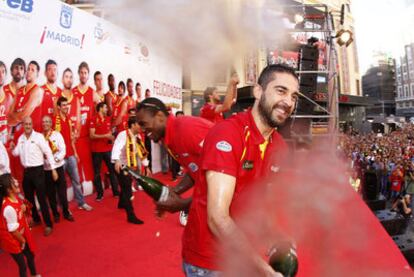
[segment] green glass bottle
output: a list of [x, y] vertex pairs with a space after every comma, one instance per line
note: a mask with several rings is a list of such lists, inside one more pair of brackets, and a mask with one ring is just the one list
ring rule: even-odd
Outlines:
[[131, 168], [127, 166], [123, 166], [122, 169], [125, 172], [129, 174], [134, 178], [136, 179], [138, 183], [148, 195], [156, 201], [160, 201], [161, 202], [165, 201], [168, 197], [169, 191], [168, 187], [163, 184], [159, 181], [155, 179], [150, 177], [144, 176], [140, 174]]
[[269, 254], [270, 258], [269, 259], [269, 263], [275, 271], [279, 272], [285, 277], [293, 277], [297, 274], [298, 268], [298, 261], [296, 252], [296, 248], [292, 242], [287, 241], [283, 241], [278, 243], [271, 249]]

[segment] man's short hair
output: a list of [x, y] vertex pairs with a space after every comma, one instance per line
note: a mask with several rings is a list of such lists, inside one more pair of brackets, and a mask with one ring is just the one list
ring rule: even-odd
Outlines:
[[63, 75], [67, 72], [73, 73], [71, 69], [70, 68], [67, 68], [63, 71]]
[[262, 87], [263, 90], [266, 90], [268, 84], [275, 79], [275, 74], [278, 73], [286, 73], [291, 75], [296, 79], [298, 80], [298, 76], [293, 68], [287, 65], [283, 64], [275, 64], [273, 65], [269, 65], [263, 69], [260, 75], [258, 80], [258, 84]]
[[177, 111], [175, 114], [176, 118], [178, 115], [185, 115], [183, 111]]
[[34, 61], [30, 61], [28, 65], [28, 66], [32, 64], [36, 66], [38, 73], [40, 70], [40, 66], [37, 62], [33, 60]]
[[23, 66], [23, 67], [26, 71], [26, 65], [24, 60], [20, 58], [16, 58], [12, 63], [10, 69], [11, 72], [15, 66]]
[[126, 83], [128, 86], [129, 83], [133, 83], [132, 79], [130, 78], [128, 78]]
[[96, 107], [96, 112], [100, 112], [99, 111], [102, 107], [106, 105], [106, 103], [104, 102], [99, 102]]
[[137, 104], [136, 108], [137, 112], [140, 112], [142, 110], [149, 112], [153, 115], [154, 115], [159, 111], [163, 112], [167, 117], [169, 114], [166, 106], [162, 101], [158, 99], [153, 97], [150, 97]]
[[88, 62], [82, 61], [84, 62], [81, 62], [78, 68], [78, 72], [79, 74], [82, 68], [88, 69], [87, 70], [89, 74], [90, 69], [89, 71], [89, 67], [87, 63]]
[[118, 84], [118, 87], [121, 87], [119, 86], [123, 87], [123, 88], [125, 92], [126, 88], [124, 81], [120, 81]]
[[47, 70], [48, 66], [51, 65], [56, 65], [57, 67], [57, 65], [56, 61], [55, 61], [51, 59], [50, 59], [46, 62], [45, 66], [45, 70]]
[[131, 128], [132, 125], [137, 124], [138, 124], [138, 120], [137, 120], [136, 116], [131, 116], [129, 117], [128, 118], [128, 123], [127, 121], [128, 127], [129, 128]]
[[217, 88], [215, 87], [207, 87], [203, 93], [204, 100], [206, 103], [210, 101], [210, 97], [213, 93], [213, 92], [217, 90]]
[[57, 102], [57, 106], [59, 106], [60, 107], [63, 102], [67, 102], [68, 101], [66, 97], [62, 96], [58, 98]]
[[110, 73], [107, 78], [108, 83], [111, 77], [114, 78], [114, 75], [111, 73]]
[[138, 81], [135, 85], [135, 90], [138, 86], [142, 86], [141, 85]]
[[7, 73], [7, 69], [5, 63], [2, 61], [0, 61], [0, 67], [4, 67], [6, 73]]
[[103, 74], [99, 71], [96, 71], [94, 74], [94, 80], [96, 80], [96, 78], [98, 75], [102, 75]]

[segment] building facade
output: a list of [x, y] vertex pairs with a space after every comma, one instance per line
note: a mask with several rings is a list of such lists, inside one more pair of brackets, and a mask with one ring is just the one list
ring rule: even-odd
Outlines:
[[395, 101], [396, 101], [396, 116], [402, 116], [408, 119], [414, 116], [414, 56], [414, 43], [404, 46], [404, 56], [397, 59], [395, 68], [396, 72], [396, 82], [397, 92]]
[[396, 92], [395, 79], [395, 67], [393, 59], [384, 57], [378, 61], [378, 65], [371, 67], [362, 78], [362, 90], [365, 97], [369, 97], [373, 105], [368, 106], [366, 110], [366, 114], [368, 118], [378, 116], [386, 117], [396, 114], [395, 107], [395, 96]]
[[[214, 86], [218, 88], [220, 92], [224, 94], [226, 90], [226, 85], [230, 77], [230, 73], [233, 69], [238, 72], [240, 79], [240, 87], [250, 85], [257, 79], [258, 75], [264, 67], [268, 65], [269, 49], [265, 48], [260, 49], [254, 49], [247, 55], [232, 58], [232, 65], [227, 68], [217, 68], [215, 76], [207, 76], [202, 72], [194, 70], [191, 65], [183, 64], [183, 99], [192, 99], [190, 106], [183, 103], [183, 107], [189, 107], [195, 105], [201, 105], [203, 90], [209, 86]], [[353, 36], [354, 41], [347, 47], [335, 44], [337, 55], [338, 90], [340, 94], [356, 96], [362, 96], [361, 84], [360, 79], [355, 35]], [[353, 16], [349, 7], [351, 0], [283, 0], [283, 4], [290, 5], [313, 4], [323, 4], [327, 5], [329, 10], [336, 14], [341, 10], [341, 5], [345, 3], [345, 22], [343, 26], [340, 25], [339, 16], [336, 16], [334, 20], [335, 30], [342, 28], [350, 30], [355, 34]], [[95, 4], [97, 1], [89, 0], [66, 0], [65, 2], [73, 4], [98, 16], [104, 17], [110, 20], [109, 11], [105, 11], [105, 8]], [[226, 0], [223, 4], [223, 9], [228, 9], [228, 13], [238, 13], [242, 4], [246, 1], [240, 0]], [[272, 1], [251, 1], [260, 5], [267, 4]], [[187, 114], [197, 109], [193, 108], [187, 110]], [[276, 6], [278, 7], [282, 4], [278, 2]]]

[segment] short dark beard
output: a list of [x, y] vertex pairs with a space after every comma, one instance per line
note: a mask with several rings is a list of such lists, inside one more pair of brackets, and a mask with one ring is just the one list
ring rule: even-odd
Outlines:
[[17, 77], [13, 76], [13, 81], [16, 83], [18, 83], [23, 79], [21, 78], [18, 79]]
[[272, 119], [272, 114], [273, 108], [266, 105], [266, 99], [264, 95], [262, 95], [259, 101], [258, 108], [259, 114], [262, 120], [270, 127], [275, 128], [280, 126], [282, 124], [280, 124], [276, 121]]

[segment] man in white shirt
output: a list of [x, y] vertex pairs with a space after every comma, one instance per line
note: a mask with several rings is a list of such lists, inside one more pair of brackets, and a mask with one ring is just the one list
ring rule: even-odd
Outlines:
[[[52, 120], [50, 116], [43, 116], [42, 122], [43, 134], [53, 154], [55, 165], [52, 167], [46, 159], [44, 164], [46, 188], [46, 194], [50, 204], [55, 223], [59, 222], [60, 218], [60, 215], [57, 208], [57, 203], [56, 194], [58, 195], [64, 218], [69, 221], [75, 221], [68, 207], [67, 192], [67, 186], [64, 171], [64, 160], [66, 153], [66, 147], [63, 136], [58, 132], [54, 131], [52, 128]], [[52, 169], [55, 169], [58, 174], [57, 181], [53, 180], [52, 173]]]
[[10, 163], [8, 154], [6, 149], [2, 142], [0, 140], [0, 175], [1, 175], [12, 172], [10, 170]]
[[[22, 122], [24, 129], [24, 133], [18, 138], [17, 145], [11, 144], [12, 152], [13, 156], [19, 156], [21, 163], [24, 168], [23, 179], [23, 189], [25, 196], [29, 202], [33, 205], [32, 210], [33, 223], [36, 225], [40, 224], [41, 220], [36, 208], [34, 194], [36, 194], [41, 210], [43, 219], [46, 226], [44, 231], [44, 235], [47, 236], [51, 234], [53, 225], [50, 217], [48, 204], [46, 198], [45, 181], [44, 170], [43, 168], [45, 157], [51, 166], [54, 167], [55, 163], [53, 155], [51, 150], [43, 135], [33, 130], [33, 125], [31, 117], [25, 117]], [[52, 169], [52, 176], [54, 180], [58, 180], [58, 175], [55, 169]]]
[[[143, 224], [144, 222], [136, 217], [131, 200], [132, 192], [131, 186], [132, 182], [130, 175], [125, 175], [121, 170], [121, 165], [127, 165], [134, 168], [134, 167], [138, 168], [141, 166], [142, 162], [139, 157], [137, 139], [140, 129], [140, 128], [135, 116], [128, 119], [128, 129], [120, 132], [116, 138], [112, 149], [111, 158], [112, 161], [115, 165], [115, 169], [119, 184], [121, 189], [120, 194], [118, 208], [122, 208], [126, 210], [127, 216], [127, 221], [133, 224]], [[130, 144], [133, 145], [132, 149], [126, 146]], [[146, 166], [148, 165], [148, 161], [146, 161]]]

